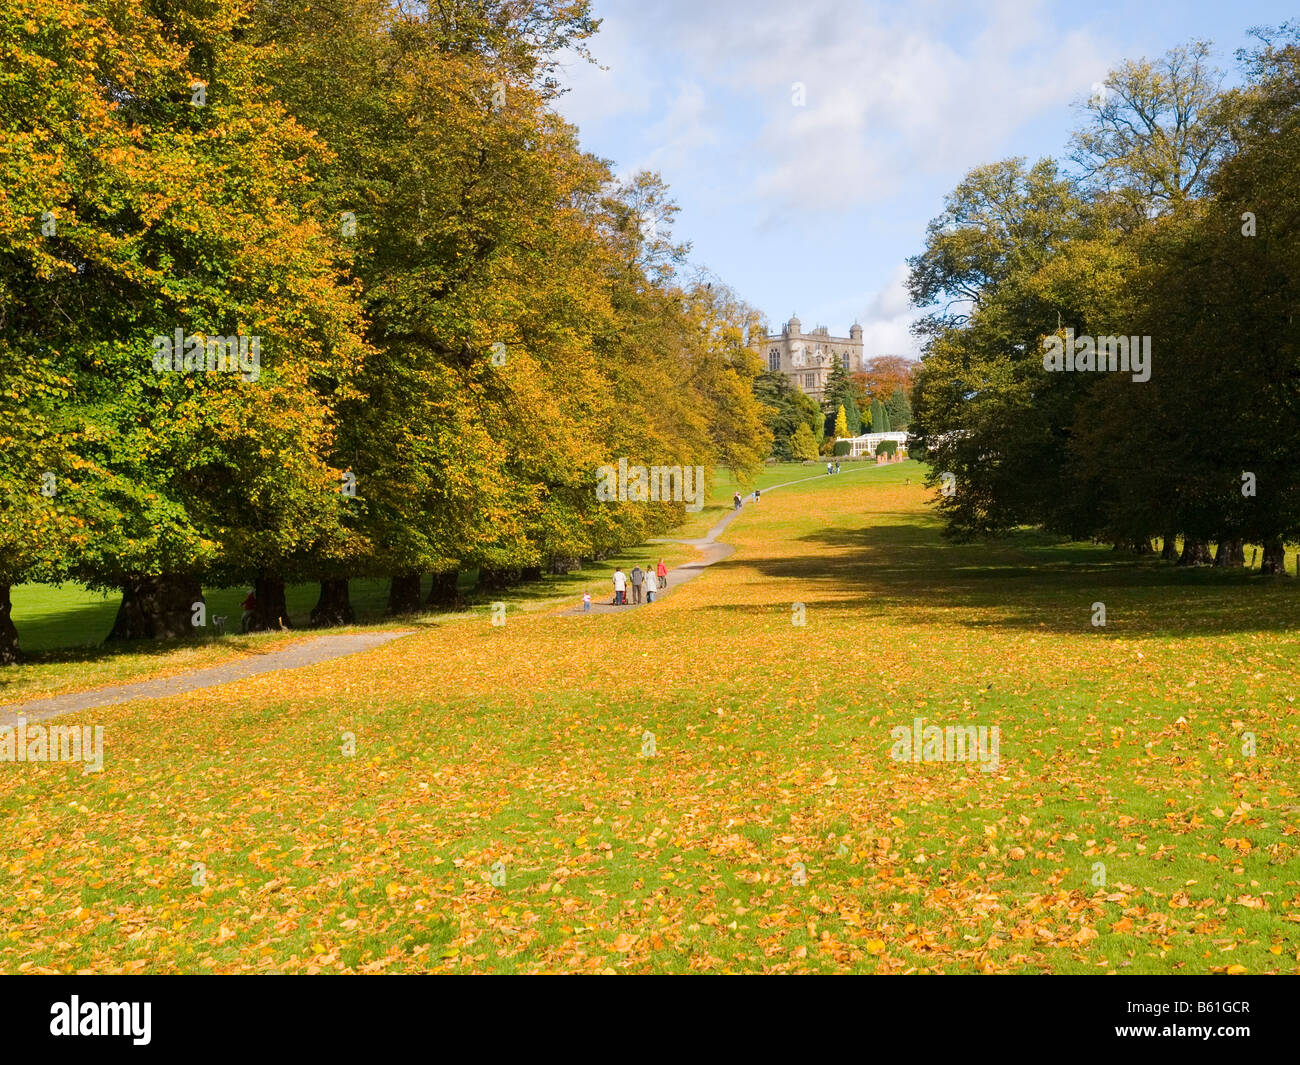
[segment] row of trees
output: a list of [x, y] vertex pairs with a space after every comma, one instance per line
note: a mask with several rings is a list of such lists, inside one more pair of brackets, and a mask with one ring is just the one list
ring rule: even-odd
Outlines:
[[[254, 585], [259, 629], [285, 618], [285, 582], [320, 581], [316, 623], [349, 621], [348, 579], [388, 575], [394, 612], [420, 607], [420, 575], [434, 573], [433, 601], [454, 599], [458, 570], [476, 567], [489, 587], [605, 554], [681, 521], [681, 503], [598, 504], [597, 468], [625, 456], [633, 463], [755, 469], [772, 440], [753, 386], [762, 364], [745, 343], [758, 316], [714, 280], [682, 280], [687, 247], [671, 240], [674, 204], [654, 174], [618, 183], [551, 108], [557, 55], [581, 50], [597, 26], [584, 1], [454, 0], [436, 5], [372, 0], [176, 3], [19, 0], [0, 11], [5, 70], [0, 98], [0, 662], [17, 656], [8, 589], [17, 582], [75, 580], [123, 595], [113, 637], [161, 637], [187, 633], [202, 586]], [[257, 339], [239, 372], [226, 372], [204, 349], [233, 336]], [[161, 339], [177, 337], [199, 351], [196, 360], [154, 365]]]
[[[1300, 278], [1300, 233], [1296, 192], [1300, 169], [1300, 45], [1294, 25], [1258, 33], [1258, 46], [1239, 53], [1243, 84], [1227, 92], [1203, 42], [1177, 49], [1155, 62], [1130, 62], [1115, 70], [1087, 105], [1087, 119], [1073, 139], [1070, 164], [1009, 160], [973, 170], [948, 198], [943, 214], [930, 224], [925, 250], [911, 261], [911, 294], [916, 305], [933, 309], [920, 325], [926, 351], [915, 389], [916, 432], [928, 447], [934, 477], [954, 473], [956, 491], [939, 502], [953, 536], [988, 534], [1025, 524], [1144, 551], [1159, 537], [1171, 558], [1181, 537], [1183, 564], [1215, 562], [1241, 566], [1245, 542], [1261, 545], [1264, 573], [1283, 572], [1284, 542], [1300, 537], [1300, 355], [1293, 330]], [[1053, 371], [1044, 355], [1082, 338], [1151, 338], [1150, 372]], [[1208, 400], [1217, 414], [1211, 429], [1202, 415]]]

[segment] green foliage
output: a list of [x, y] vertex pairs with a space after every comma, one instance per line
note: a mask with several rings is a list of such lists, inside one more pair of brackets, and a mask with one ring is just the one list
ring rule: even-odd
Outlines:
[[[1223, 94], [1201, 44], [1174, 51], [1155, 64], [1122, 64], [1073, 143], [1082, 174], [1063, 175], [1049, 159], [1027, 169], [1019, 159], [972, 170], [929, 228], [926, 249], [912, 261], [911, 291], [918, 304], [943, 306], [925, 321], [926, 354], [915, 385], [913, 425], [934, 469], [954, 473], [959, 490], [939, 503], [951, 535], [968, 536], [1032, 524], [1071, 536], [1134, 544], [1151, 538], [1262, 542], [1276, 572], [1284, 541], [1300, 536], [1300, 411], [1281, 382], [1300, 380], [1300, 354], [1285, 308], [1296, 305], [1300, 223], [1292, 190], [1300, 171], [1300, 52], [1294, 27], [1261, 32], [1262, 46], [1243, 57], [1250, 81], [1242, 88]], [[1149, 381], [1131, 372], [1052, 372], [1043, 360], [1045, 343], [1069, 338], [1151, 337]], [[1232, 447], [1201, 429], [1207, 396], [1223, 423], [1234, 426]], [[1254, 474], [1255, 496], [1243, 494], [1242, 470]]]
[[800, 421], [791, 439], [791, 447], [792, 457], [796, 460], [815, 460], [818, 456], [818, 443], [806, 423]]
[[[664, 531], [684, 518], [682, 501], [614, 507], [596, 498], [597, 470], [622, 458], [649, 465], [727, 467], [744, 481], [760, 468], [774, 437], [754, 388], [762, 365], [745, 340], [760, 331], [759, 316], [718, 281], [678, 277], [690, 246], [673, 238], [674, 201], [659, 176], [641, 172], [618, 183], [551, 108], [560, 51], [579, 53], [596, 25], [586, 3], [396, 6], [378, 1], [235, 3], [168, 10], [137, 0], [110, 6], [27, 0], [0, 15], [7, 52], [0, 114], [0, 584], [73, 575], [99, 588], [124, 587], [147, 575], [219, 583], [356, 577], [537, 566], [552, 558], [591, 557]], [[258, 336], [262, 363], [256, 381], [221, 372], [156, 372], [153, 338]], [[792, 421], [808, 420], [808, 402], [792, 397], [777, 404]], [[39, 494], [46, 472], [59, 486], [53, 497]]]
[[884, 405], [885, 415], [892, 430], [899, 431], [907, 429], [912, 419], [912, 410], [906, 392], [898, 388]]
[[792, 384], [784, 373], [765, 371], [755, 376], [753, 388], [755, 397], [766, 410], [766, 420], [772, 434], [772, 456], [783, 461], [788, 461], [797, 457], [793, 448], [793, 438], [798, 426], [803, 425], [808, 429], [815, 453], [817, 439], [814, 433], [821, 433], [822, 415], [816, 403]]
[[[857, 386], [842, 364], [836, 362], [828, 374], [821, 407], [824, 414], [824, 435], [840, 437], [859, 434], [862, 430], [862, 419], [855, 396]], [[836, 430], [837, 419], [842, 409], [845, 419], [844, 431]]]

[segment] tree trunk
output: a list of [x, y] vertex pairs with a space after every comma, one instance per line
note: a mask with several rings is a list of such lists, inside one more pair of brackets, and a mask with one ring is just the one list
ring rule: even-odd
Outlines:
[[422, 575], [418, 573], [396, 574], [391, 579], [387, 610], [388, 615], [402, 615], [418, 613], [421, 609], [421, 585]]
[[123, 583], [122, 600], [112, 628], [105, 641], [182, 638], [194, 634], [193, 615], [194, 605], [202, 600], [202, 588], [196, 576], [183, 574], [165, 574], [157, 576], [128, 576]]
[[513, 568], [498, 569], [486, 567], [481, 567], [479, 574], [478, 586], [480, 590], [493, 591], [498, 591], [506, 589], [520, 582], [521, 576], [520, 570]]
[[1162, 546], [1160, 557], [1162, 561], [1177, 561], [1178, 553], [1176, 539], [1176, 533], [1170, 532], [1164, 535], [1162, 539]]
[[310, 626], [319, 628], [349, 625], [355, 621], [355, 615], [349, 599], [349, 582], [345, 579], [333, 579], [320, 581], [320, 593], [318, 601], [311, 611]]
[[1243, 541], [1239, 539], [1226, 539], [1219, 541], [1218, 551], [1214, 562], [1215, 568], [1243, 568], [1245, 563]]
[[1274, 536], [1265, 539], [1263, 545], [1263, 554], [1260, 571], [1262, 575], [1285, 576], [1285, 550], [1282, 536]]
[[458, 570], [452, 569], [433, 573], [431, 590], [427, 599], [427, 605], [438, 607], [456, 607], [459, 603], [458, 580], [459, 574]]
[[1208, 541], [1187, 537], [1184, 541], [1183, 551], [1177, 563], [1178, 566], [1204, 566], [1209, 565], [1213, 562]]
[[581, 567], [581, 560], [575, 557], [555, 557], [550, 560], [549, 570], [552, 574], [559, 575], [563, 575], [573, 570]]
[[12, 619], [11, 590], [10, 585], [0, 583], [0, 665], [14, 664], [19, 661], [21, 656], [17, 631]]
[[257, 577], [254, 582], [254, 593], [256, 601], [248, 631], [273, 631], [292, 627], [285, 596], [285, 583], [282, 579], [274, 577]]

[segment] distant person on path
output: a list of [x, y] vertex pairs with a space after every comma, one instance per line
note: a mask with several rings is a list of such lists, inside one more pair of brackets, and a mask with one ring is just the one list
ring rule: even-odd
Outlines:
[[837, 460], [835, 463], [835, 473], [837, 474], [841, 472], [841, 468], [840, 464]]
[[254, 590], [250, 589], [242, 605], [241, 630], [244, 633], [249, 633], [256, 606], [256, 599]]
[[827, 471], [828, 475], [833, 474], [834, 471], [832, 463], [828, 461], [827, 466]]
[[591, 612], [591, 596], [589, 592], [585, 592], [583, 598], [583, 608], [584, 612]]
[[753, 500], [756, 504], [758, 502], [761, 496], [761, 490], [756, 488], [753, 494]]
[[667, 588], [667, 568], [662, 558], [658, 561], [657, 571], [658, 585], [661, 590]]
[[615, 605], [626, 605], [626, 577], [620, 567], [617, 566], [613, 577], [613, 582], [615, 594], [614, 601]]
[[742, 508], [742, 501], [738, 492], [733, 494], [733, 509], [738, 510]]
[[634, 604], [640, 604], [642, 595], [642, 586], [645, 579], [645, 574], [638, 565], [634, 566], [630, 574], [631, 579]]
[[654, 602], [656, 593], [656, 581], [654, 575], [647, 569], [645, 576], [645, 595], [647, 604]]

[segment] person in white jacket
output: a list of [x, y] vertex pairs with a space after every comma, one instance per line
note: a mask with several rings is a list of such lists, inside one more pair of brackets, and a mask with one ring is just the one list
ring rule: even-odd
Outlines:
[[621, 569], [621, 567], [617, 567], [614, 574], [613, 580], [615, 595], [615, 603], [623, 606], [626, 602], [626, 576]]

